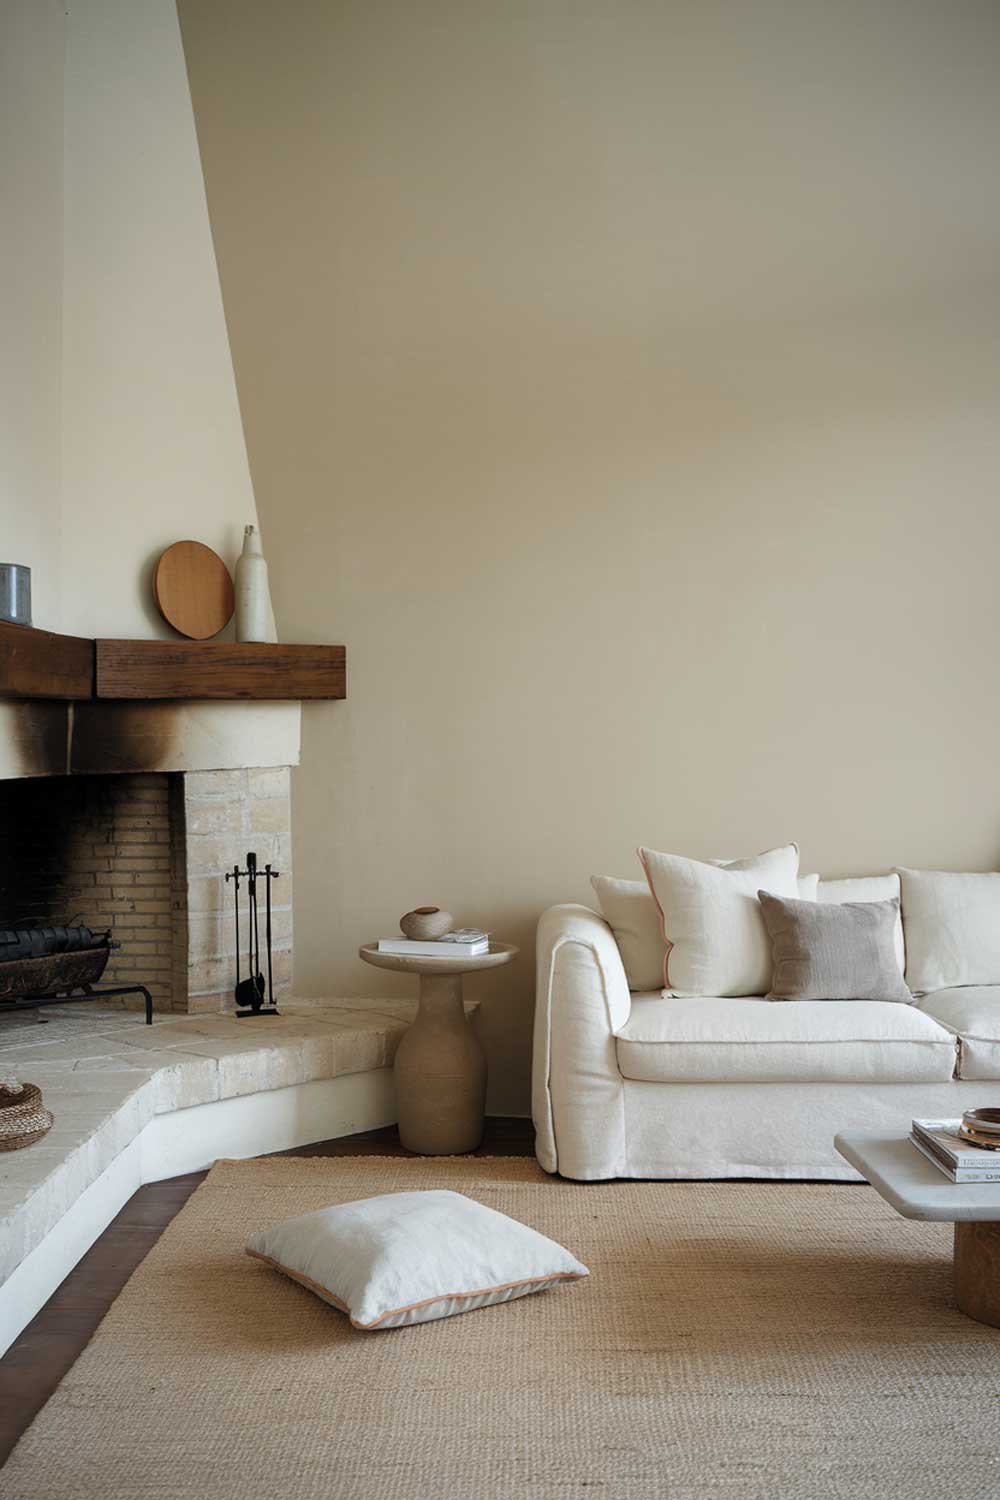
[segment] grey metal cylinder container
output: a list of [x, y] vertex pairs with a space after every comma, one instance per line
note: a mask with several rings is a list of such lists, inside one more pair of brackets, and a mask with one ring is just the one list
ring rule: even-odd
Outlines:
[[0, 620], [29, 627], [32, 623], [31, 600], [31, 569], [23, 564], [9, 563], [0, 563]]

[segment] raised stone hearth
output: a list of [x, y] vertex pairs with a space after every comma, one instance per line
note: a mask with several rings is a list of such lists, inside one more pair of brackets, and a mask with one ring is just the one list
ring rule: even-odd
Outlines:
[[[141, 1184], [207, 1167], [218, 1158], [253, 1156], [386, 1125], [397, 1119], [392, 1058], [415, 1008], [409, 1001], [291, 1000], [292, 910], [290, 771], [299, 761], [299, 704], [280, 702], [55, 702], [0, 700], [0, 818], [8, 834], [0, 849], [0, 927], [85, 925], [119, 942], [99, 984], [146, 984], [157, 1011], [151, 1026], [124, 1001], [98, 998], [0, 1014], [0, 1076], [38, 1084], [55, 1123], [44, 1137], [24, 1150], [0, 1154], [0, 1353], [34, 1315]], [[281, 1014], [239, 1020], [232, 1013], [237, 947], [230, 871], [251, 852], [281, 873], [272, 886], [273, 979]], [[239, 947], [246, 977], [247, 919], [243, 901]]]
[[38, 1084], [56, 1122], [41, 1141], [20, 1151], [0, 1155], [0, 1352], [29, 1320], [140, 1183], [207, 1166], [218, 1157], [256, 1155], [391, 1123], [396, 1117], [391, 1065], [400, 1039], [415, 1011], [413, 1002], [335, 999], [285, 1003], [281, 1016], [242, 1021], [233, 1016], [163, 1017], [147, 1028], [139, 1015], [93, 1002], [0, 1017], [0, 1075]]

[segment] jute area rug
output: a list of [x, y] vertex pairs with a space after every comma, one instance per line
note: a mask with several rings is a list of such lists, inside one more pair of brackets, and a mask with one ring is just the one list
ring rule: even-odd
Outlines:
[[[134, 1500], [138, 1497], [219, 1500], [509, 1500], [565, 1500], [569, 1497], [870, 1497], [874, 1500], [983, 1500], [1000, 1486], [1000, 1333], [968, 1320], [950, 1306], [950, 1229], [901, 1221], [865, 1187], [782, 1184], [568, 1183], [549, 1179], [527, 1160], [312, 1158], [219, 1163], [137, 1270], [88, 1347], [15, 1451], [0, 1479], [3, 1500]], [[354, 1332], [341, 1314], [241, 1252], [248, 1233], [264, 1224], [337, 1201], [417, 1187], [460, 1190], [564, 1243], [592, 1269], [588, 1281], [428, 1325], [374, 1333]]]

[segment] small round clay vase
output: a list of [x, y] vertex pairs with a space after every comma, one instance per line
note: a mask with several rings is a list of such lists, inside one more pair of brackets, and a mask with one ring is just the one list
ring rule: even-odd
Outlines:
[[438, 939], [451, 930], [454, 918], [447, 912], [435, 906], [423, 906], [406, 913], [400, 920], [400, 929], [406, 938], [419, 941], [429, 941]]

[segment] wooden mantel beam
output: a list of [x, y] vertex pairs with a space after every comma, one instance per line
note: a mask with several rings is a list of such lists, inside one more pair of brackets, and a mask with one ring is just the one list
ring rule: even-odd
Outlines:
[[132, 641], [101, 639], [96, 640], [96, 695], [98, 699], [159, 699], [300, 700], [341, 699], [346, 697], [346, 649], [339, 645], [226, 643], [181, 641]]
[[89, 699], [93, 696], [95, 642], [90, 639], [47, 632], [26, 626], [0, 621], [0, 698], [80, 700]]
[[91, 639], [53, 633], [0, 621], [0, 699], [107, 700], [142, 699], [277, 701], [339, 699], [346, 698], [346, 649], [343, 645]]

